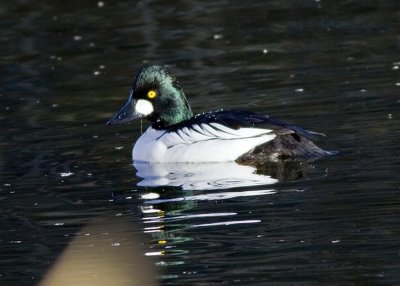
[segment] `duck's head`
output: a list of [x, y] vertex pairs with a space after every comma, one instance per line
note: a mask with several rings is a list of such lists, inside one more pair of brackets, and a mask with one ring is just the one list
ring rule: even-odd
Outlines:
[[178, 84], [175, 78], [170, 75], [160, 66], [150, 66], [142, 69], [136, 77], [131, 88], [128, 100], [118, 113], [106, 123], [109, 124], [116, 124], [141, 118], [145, 118], [151, 122], [153, 128], [158, 129], [162, 129], [189, 119], [193, 116], [193, 114], [181, 87]]

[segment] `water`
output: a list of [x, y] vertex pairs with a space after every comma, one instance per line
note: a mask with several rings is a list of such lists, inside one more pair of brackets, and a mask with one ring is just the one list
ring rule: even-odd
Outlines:
[[[127, 1], [71, 2], [66, 3], [11, 1], [0, 5], [1, 44], [0, 115], [1, 126], [0, 179], [0, 284], [6, 285], [71, 285], [98, 278], [92, 285], [244, 285], [394, 285], [400, 282], [400, 202], [399, 165], [400, 111], [399, 1], [297, 1], [256, 1], [245, 3], [240, 1], [204, 2]], [[267, 113], [289, 122], [328, 134], [317, 143], [328, 150], [340, 150], [342, 155], [313, 162], [261, 166], [258, 171], [233, 165], [133, 167], [130, 159], [132, 142], [140, 135], [141, 123], [112, 127], [104, 124], [127, 97], [132, 77], [143, 62], [167, 65], [180, 81], [195, 112], [234, 107]], [[65, 277], [65, 282], [51, 280]]]

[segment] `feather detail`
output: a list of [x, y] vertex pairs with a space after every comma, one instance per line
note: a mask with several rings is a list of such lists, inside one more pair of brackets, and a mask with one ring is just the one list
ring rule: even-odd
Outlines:
[[262, 160], [275, 160], [290, 157], [318, 157], [334, 154], [317, 147], [309, 138], [323, 134], [303, 129], [272, 118], [266, 115], [244, 111], [233, 111], [219, 110], [219, 111], [203, 113], [183, 122], [171, 126], [164, 130], [160, 130], [150, 127], [138, 140], [134, 146], [132, 156], [135, 161], [162, 162], [222, 162], [227, 161], [248, 162]]

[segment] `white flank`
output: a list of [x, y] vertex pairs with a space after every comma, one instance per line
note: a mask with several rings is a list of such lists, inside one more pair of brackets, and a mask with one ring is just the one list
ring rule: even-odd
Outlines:
[[233, 161], [257, 146], [272, 140], [277, 136], [268, 129], [252, 128], [242, 128], [235, 130], [217, 123], [203, 124], [185, 127], [175, 132], [167, 132], [154, 129], [150, 127], [138, 140], [134, 146], [132, 155], [134, 161], [155, 162], [224, 162]]
[[136, 103], [135, 107], [135, 111], [145, 116], [150, 115], [154, 110], [153, 104], [150, 101], [142, 99], [139, 99]]

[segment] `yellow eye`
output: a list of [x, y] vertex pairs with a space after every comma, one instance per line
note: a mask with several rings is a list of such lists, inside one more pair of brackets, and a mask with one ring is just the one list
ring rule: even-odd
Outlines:
[[152, 90], [150, 90], [149, 92], [148, 90], [147, 97], [151, 99], [152, 99], [156, 97], [157, 95], [156, 91]]

